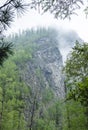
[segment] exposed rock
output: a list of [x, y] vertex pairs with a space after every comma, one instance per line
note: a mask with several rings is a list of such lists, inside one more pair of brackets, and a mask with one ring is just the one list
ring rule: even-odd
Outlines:
[[43, 89], [43, 88], [50, 87], [53, 91], [56, 97], [60, 98], [64, 98], [65, 96], [64, 81], [64, 77], [62, 73], [62, 69], [63, 65], [62, 61], [62, 57], [58, 48], [58, 44], [54, 43], [53, 44], [51, 43], [50, 45], [50, 39], [46, 38], [42, 38], [44, 39], [41, 39], [36, 42], [38, 45], [38, 49], [33, 53], [33, 57], [31, 61], [27, 62], [25, 68], [26, 68], [25, 75], [26, 76], [24, 76], [27, 83], [30, 84], [31, 87], [35, 86], [39, 87]]

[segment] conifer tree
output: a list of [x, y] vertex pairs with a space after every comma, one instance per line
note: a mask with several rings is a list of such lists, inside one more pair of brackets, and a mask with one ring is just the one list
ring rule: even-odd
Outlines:
[[2, 65], [3, 61], [8, 58], [9, 54], [12, 54], [12, 43], [9, 43], [3, 40], [4, 38], [3, 34], [6, 29], [7, 31], [8, 26], [9, 28], [11, 24], [14, 19], [16, 12], [17, 11], [19, 13], [23, 13], [25, 9], [25, 5], [26, 6], [28, 5], [24, 4], [23, 0], [6, 0], [3, 4], [3, 1], [1, 1], [0, 12], [0, 65]]

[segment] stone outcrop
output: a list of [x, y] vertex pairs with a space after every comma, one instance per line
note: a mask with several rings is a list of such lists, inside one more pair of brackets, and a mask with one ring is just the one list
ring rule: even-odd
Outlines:
[[64, 98], [65, 94], [64, 83], [64, 77], [62, 73], [63, 62], [62, 61], [62, 57], [59, 50], [58, 45], [59, 44], [55, 41], [53, 41], [49, 38], [45, 37], [41, 39], [39, 39], [36, 41], [37, 47], [36, 51], [33, 53], [33, 57], [32, 60], [31, 60], [26, 63], [24, 76], [27, 83], [28, 85], [29, 83], [32, 88], [34, 87], [32, 86], [38, 87], [43, 89], [44, 88], [50, 87], [53, 91], [55, 96], [59, 98]]

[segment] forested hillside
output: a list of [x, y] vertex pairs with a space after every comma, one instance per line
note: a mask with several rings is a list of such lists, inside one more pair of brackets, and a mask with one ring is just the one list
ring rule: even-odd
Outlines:
[[86, 123], [85, 108], [79, 103], [81, 102], [76, 102], [72, 100], [68, 101], [66, 101], [66, 96], [67, 92], [65, 84], [65, 79], [62, 69], [63, 71], [63, 58], [60, 51], [61, 44], [66, 43], [69, 47], [70, 43], [72, 47], [75, 42], [75, 40], [80, 40], [80, 39], [76, 34], [72, 32], [73, 36], [74, 37], [70, 37], [69, 32], [63, 33], [50, 28], [46, 29], [44, 28], [40, 28], [36, 30], [32, 30], [34, 29], [24, 31], [18, 34], [14, 34], [13, 36], [9, 36], [7, 39], [11, 40], [14, 44], [14, 55], [9, 57], [9, 58], [3, 65], [0, 69], [0, 130], [87, 130]]

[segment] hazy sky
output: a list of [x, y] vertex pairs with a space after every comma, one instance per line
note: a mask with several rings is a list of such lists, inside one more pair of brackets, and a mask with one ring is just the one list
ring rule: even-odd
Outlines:
[[[63, 29], [68, 30], [70, 29], [76, 31], [80, 37], [81, 38], [86, 42], [88, 42], [88, 17], [87, 19], [84, 12], [83, 14], [83, 7], [81, 10], [77, 11], [78, 15], [79, 16], [75, 15], [72, 15], [71, 20], [65, 19], [66, 20], [55, 19], [53, 15], [49, 13], [46, 13], [42, 15], [38, 13], [38, 12], [34, 10], [30, 10], [30, 9], [23, 15], [25, 16], [18, 17], [17, 16], [11, 26], [12, 27], [7, 29], [9, 30], [6, 31], [7, 36], [8, 34], [17, 33], [19, 32], [20, 29], [20, 31], [33, 28], [42, 27], [54, 27], [58, 29]], [[71, 49], [71, 48], [65, 46], [62, 48], [60, 48], [61, 53], [63, 57], [63, 61], [67, 60], [66, 59], [67, 54], [68, 54]]]
[[28, 10], [25, 15], [20, 17], [21, 18], [17, 17], [16, 17], [15, 21], [12, 24], [10, 30], [9, 28], [7, 32], [8, 34], [10, 33], [11, 35], [12, 31], [14, 34], [14, 32], [18, 32], [18, 30], [24, 30], [28, 28], [31, 29], [29, 28], [36, 27], [34, 28], [43, 26], [45, 27], [52, 26], [57, 28], [58, 29], [60, 27], [67, 29], [71, 29], [76, 31], [81, 38], [87, 42], [88, 40], [88, 20], [83, 12], [83, 10], [78, 11], [78, 16], [74, 15], [75, 16], [72, 16], [70, 21], [67, 19], [63, 20], [57, 19], [56, 20], [52, 14], [46, 13], [42, 15], [40, 14], [36, 11], [32, 10]]

